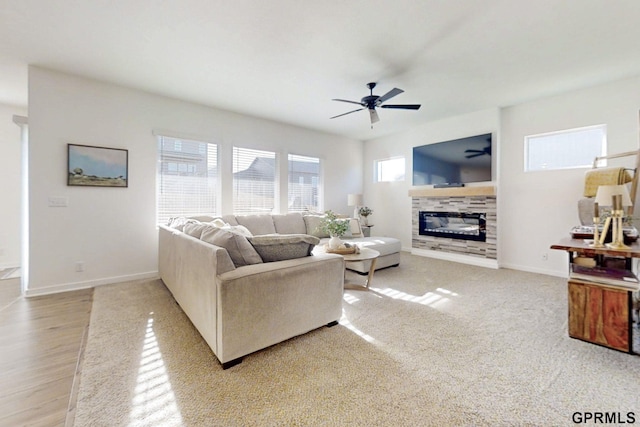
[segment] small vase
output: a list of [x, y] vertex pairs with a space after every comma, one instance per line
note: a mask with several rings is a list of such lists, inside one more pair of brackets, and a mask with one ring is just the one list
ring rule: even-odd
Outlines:
[[331, 237], [328, 243], [328, 247], [333, 250], [338, 249], [338, 248], [342, 243], [342, 242], [339, 236], [331, 236]]
[[368, 216], [364, 216], [363, 219], [363, 225], [367, 226], [369, 225], [368, 222]]

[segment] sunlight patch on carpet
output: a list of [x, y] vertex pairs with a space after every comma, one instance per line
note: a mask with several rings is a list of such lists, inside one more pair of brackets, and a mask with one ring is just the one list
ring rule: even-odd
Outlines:
[[181, 426], [183, 421], [177, 406], [176, 401], [154, 330], [153, 321], [153, 312], [151, 312], [147, 322], [144, 341], [134, 394], [130, 416], [130, 426], [140, 426], [140, 420], [144, 420], [146, 426], [156, 426], [161, 424], [165, 426]]
[[373, 290], [381, 294], [389, 297], [395, 299], [412, 302], [433, 307], [436, 308], [445, 304], [451, 301], [451, 297], [455, 297], [459, 296], [458, 294], [443, 288], [438, 288], [433, 292], [428, 292], [423, 295], [416, 296], [404, 292], [389, 288], [382, 289], [378, 288], [370, 288]]
[[357, 335], [369, 342], [374, 343], [376, 342], [376, 339], [365, 333], [353, 325], [346, 317], [344, 309], [343, 308], [343, 313], [342, 317], [339, 322], [340, 325], [344, 326], [348, 329], [353, 332]]

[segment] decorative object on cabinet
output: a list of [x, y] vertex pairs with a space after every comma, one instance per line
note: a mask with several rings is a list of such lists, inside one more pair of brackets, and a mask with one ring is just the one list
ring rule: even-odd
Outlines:
[[370, 208], [366, 206], [364, 206], [359, 209], [359, 215], [363, 218], [363, 222], [365, 226], [368, 225], [368, 218], [373, 212], [374, 211]]
[[[629, 247], [624, 243], [622, 219], [624, 215], [624, 209], [632, 206], [630, 195], [625, 185], [602, 185], [598, 187], [594, 205], [607, 206], [611, 206], [611, 216], [606, 219], [603, 230], [603, 237], [606, 235], [610, 224], [612, 228], [612, 242], [607, 244], [608, 247], [615, 249], [625, 249]], [[600, 238], [599, 244], [603, 243], [604, 238]]]

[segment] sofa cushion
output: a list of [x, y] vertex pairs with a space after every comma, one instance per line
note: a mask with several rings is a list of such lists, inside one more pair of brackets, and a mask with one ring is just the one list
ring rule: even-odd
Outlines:
[[305, 234], [270, 234], [251, 237], [248, 240], [259, 254], [264, 262], [271, 262], [304, 257], [310, 255], [314, 247], [319, 243], [319, 238]]
[[317, 215], [304, 215], [303, 218], [305, 222], [306, 228], [306, 234], [321, 238], [329, 237], [329, 234], [323, 230], [320, 229], [320, 225], [323, 219], [323, 216]]
[[278, 215], [276, 214], [272, 215], [276, 233], [281, 234], [307, 234], [306, 226], [303, 218], [302, 214], [296, 212], [283, 215]]
[[202, 223], [198, 221], [194, 220], [189, 220], [185, 224], [182, 231], [186, 234], [196, 238], [200, 239], [203, 231], [206, 228], [210, 226], [206, 223]]
[[236, 267], [247, 265], [262, 263], [262, 259], [256, 250], [249, 242], [246, 237], [240, 234], [209, 225], [203, 230], [200, 238], [201, 240], [226, 249], [233, 262]]
[[243, 215], [241, 216], [236, 216], [236, 219], [239, 225], [242, 225], [248, 228], [253, 235], [257, 235], [272, 234], [276, 233], [276, 231], [273, 220], [271, 215]]

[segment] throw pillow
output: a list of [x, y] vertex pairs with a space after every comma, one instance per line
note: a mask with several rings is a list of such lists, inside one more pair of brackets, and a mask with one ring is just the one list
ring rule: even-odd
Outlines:
[[202, 233], [205, 228], [209, 227], [208, 224], [193, 220], [189, 220], [184, 226], [183, 231], [184, 233], [196, 238], [200, 239]]
[[236, 267], [247, 265], [262, 263], [263, 261], [258, 253], [245, 237], [236, 233], [209, 225], [207, 225], [200, 238], [201, 240], [226, 249], [233, 262]]
[[310, 255], [314, 247], [321, 241], [316, 237], [304, 234], [270, 234], [250, 237], [248, 239], [264, 262], [272, 262], [305, 257]]
[[320, 225], [323, 218], [323, 216], [315, 215], [305, 215], [304, 219], [306, 226], [306, 230], [307, 234], [320, 238], [330, 237], [329, 234], [319, 228]]

